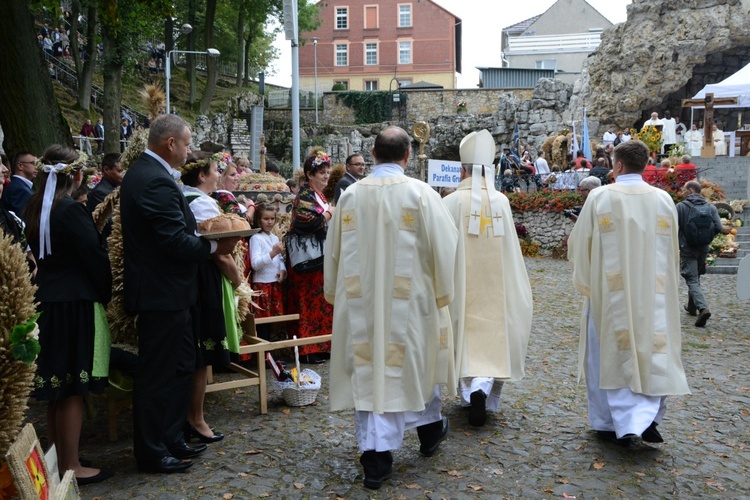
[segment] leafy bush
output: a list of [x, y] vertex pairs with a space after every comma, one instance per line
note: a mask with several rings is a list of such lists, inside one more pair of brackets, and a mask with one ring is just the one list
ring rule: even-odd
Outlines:
[[[355, 111], [355, 123], [362, 124], [379, 123], [390, 119], [390, 113], [391, 93], [387, 91], [346, 91], [336, 95], [337, 102], [342, 102]], [[406, 98], [402, 92], [401, 99]]]

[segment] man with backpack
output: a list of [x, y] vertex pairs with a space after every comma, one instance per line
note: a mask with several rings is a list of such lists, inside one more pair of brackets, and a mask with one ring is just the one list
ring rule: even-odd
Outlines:
[[691, 316], [697, 316], [695, 326], [703, 328], [711, 315], [700, 285], [700, 276], [706, 272], [706, 259], [709, 249], [709, 245], [716, 235], [720, 233], [728, 233], [730, 229], [722, 226], [716, 207], [705, 199], [701, 193], [701, 184], [696, 181], [688, 181], [683, 188], [683, 193], [685, 200], [677, 204], [679, 235], [680, 261], [680, 274], [685, 280], [688, 287], [688, 304], [683, 307]]

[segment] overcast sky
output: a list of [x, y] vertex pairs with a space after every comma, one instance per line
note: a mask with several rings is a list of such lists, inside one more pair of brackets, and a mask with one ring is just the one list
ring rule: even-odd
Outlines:
[[[461, 19], [463, 23], [463, 58], [462, 65], [463, 73], [458, 75], [457, 87], [462, 88], [476, 88], [479, 78], [479, 72], [475, 66], [486, 67], [500, 66], [500, 33], [503, 28], [545, 12], [557, 0], [433, 0]], [[274, 44], [281, 50], [281, 56], [274, 66], [277, 74], [267, 77], [267, 82], [290, 87], [291, 83], [291, 51], [290, 44], [281, 33]], [[615, 24], [626, 20], [626, 6], [632, 2], [629, 0], [587, 0], [593, 7]], [[496, 47], [496, 50], [488, 50], [488, 47]]]

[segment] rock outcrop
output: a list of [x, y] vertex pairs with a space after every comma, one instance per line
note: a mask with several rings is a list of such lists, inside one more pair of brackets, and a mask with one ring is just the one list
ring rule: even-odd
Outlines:
[[691, 97], [707, 83], [714, 83], [733, 74], [750, 60], [750, 25], [746, 22], [750, 11], [750, 0], [695, 0], [683, 2], [668, 0], [636, 0], [628, 6], [628, 20], [603, 32], [601, 46], [589, 57], [587, 69], [575, 86], [569, 117], [580, 120], [585, 105], [592, 135], [604, 130], [610, 123], [621, 127], [639, 125], [645, 115], [654, 110], [660, 111], [668, 107], [677, 115], [680, 111], [679, 99]]

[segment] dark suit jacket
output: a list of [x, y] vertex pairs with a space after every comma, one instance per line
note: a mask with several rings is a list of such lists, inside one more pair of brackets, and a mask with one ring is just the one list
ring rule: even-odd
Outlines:
[[99, 236], [92, 218], [85, 206], [69, 197], [65, 197], [54, 206], [50, 215], [50, 232], [52, 252], [39, 260], [39, 238], [28, 238], [31, 249], [37, 260], [38, 269], [36, 277], [38, 289], [35, 299], [46, 302], [65, 302], [81, 300], [94, 301], [106, 304], [110, 301], [112, 282], [110, 264], [106, 250], [100, 245]]
[[88, 193], [87, 202], [87, 206], [90, 212], [93, 213], [97, 206], [110, 194], [114, 191], [115, 187], [107, 179], [102, 179], [96, 186], [95, 188]]
[[0, 200], [5, 208], [13, 212], [18, 216], [23, 218], [23, 211], [28, 200], [32, 194], [32, 189], [21, 179], [15, 175], [12, 176], [9, 184], [4, 189], [2, 197]]
[[121, 186], [121, 215], [124, 251], [124, 283], [125, 309], [131, 311], [162, 311], [186, 309], [196, 302], [198, 264], [210, 256], [210, 245], [208, 241], [195, 236], [196, 223], [188, 204], [178, 185], [163, 166], [154, 158], [144, 153], [129, 168]]
[[339, 180], [336, 186], [334, 196], [334, 203], [337, 204], [342, 192], [348, 187], [353, 184], [357, 182], [357, 179], [348, 172], [346, 172], [344, 176]]

